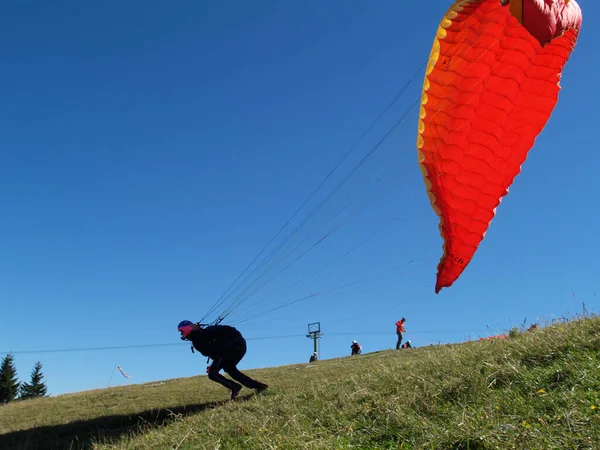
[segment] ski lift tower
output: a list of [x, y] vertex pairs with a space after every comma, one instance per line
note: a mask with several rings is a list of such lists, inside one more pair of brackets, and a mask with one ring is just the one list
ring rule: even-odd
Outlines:
[[313, 339], [314, 345], [314, 352], [318, 355], [320, 356], [318, 352], [318, 340], [322, 335], [320, 328], [320, 322], [314, 322], [316, 323], [312, 323], [308, 324], [308, 334], [305, 336], [308, 338]]

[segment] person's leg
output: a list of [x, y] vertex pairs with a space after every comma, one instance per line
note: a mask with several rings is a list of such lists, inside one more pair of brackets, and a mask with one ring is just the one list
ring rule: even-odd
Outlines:
[[227, 356], [223, 360], [223, 370], [229, 374], [232, 378], [248, 388], [263, 390], [267, 388], [267, 385], [251, 378], [241, 372], [236, 367], [246, 353], [246, 343], [243, 339], [230, 349]]
[[255, 380], [244, 374], [232, 363], [228, 361], [226, 361], [223, 368], [232, 378], [248, 388], [253, 389], [262, 389], [266, 388], [266, 385], [256, 380]]
[[212, 363], [209, 370], [208, 375], [209, 379], [218, 383], [222, 385], [228, 389], [232, 391], [232, 399], [236, 397], [242, 386], [237, 383], [222, 376], [219, 372], [224, 366], [224, 361], [222, 357]]
[[398, 338], [396, 346], [396, 349], [399, 349], [401, 345], [403, 337], [401, 332], [397, 332]]

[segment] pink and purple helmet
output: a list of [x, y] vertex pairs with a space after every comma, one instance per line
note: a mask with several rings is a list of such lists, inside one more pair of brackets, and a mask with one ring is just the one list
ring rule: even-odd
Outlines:
[[192, 322], [188, 320], [183, 320], [185, 321], [180, 322], [178, 326], [178, 331], [180, 332], [182, 340], [186, 340], [192, 331], [193, 329], [193, 324]]

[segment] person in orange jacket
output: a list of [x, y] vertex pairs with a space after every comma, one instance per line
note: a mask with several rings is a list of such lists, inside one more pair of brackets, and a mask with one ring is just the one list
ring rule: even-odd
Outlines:
[[403, 317], [402, 319], [396, 322], [396, 330], [398, 338], [397, 340], [396, 349], [400, 349], [403, 338], [402, 332], [406, 332], [406, 331], [404, 327], [404, 322], [407, 320]]

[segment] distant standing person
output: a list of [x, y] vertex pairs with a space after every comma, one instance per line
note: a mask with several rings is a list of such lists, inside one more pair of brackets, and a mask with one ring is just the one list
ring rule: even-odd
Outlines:
[[361, 354], [362, 348], [357, 342], [356, 340], [353, 340], [353, 342], [351, 346], [351, 355], [356, 355]]
[[309, 364], [310, 363], [318, 361], [318, 356], [317, 352], [313, 352], [313, 353], [310, 358], [309, 360]]
[[404, 324], [406, 320], [404, 317], [402, 319], [396, 322], [396, 330], [398, 338], [397, 340], [396, 349], [400, 349], [403, 338], [403, 337], [402, 333], [406, 332], [404, 325]]

